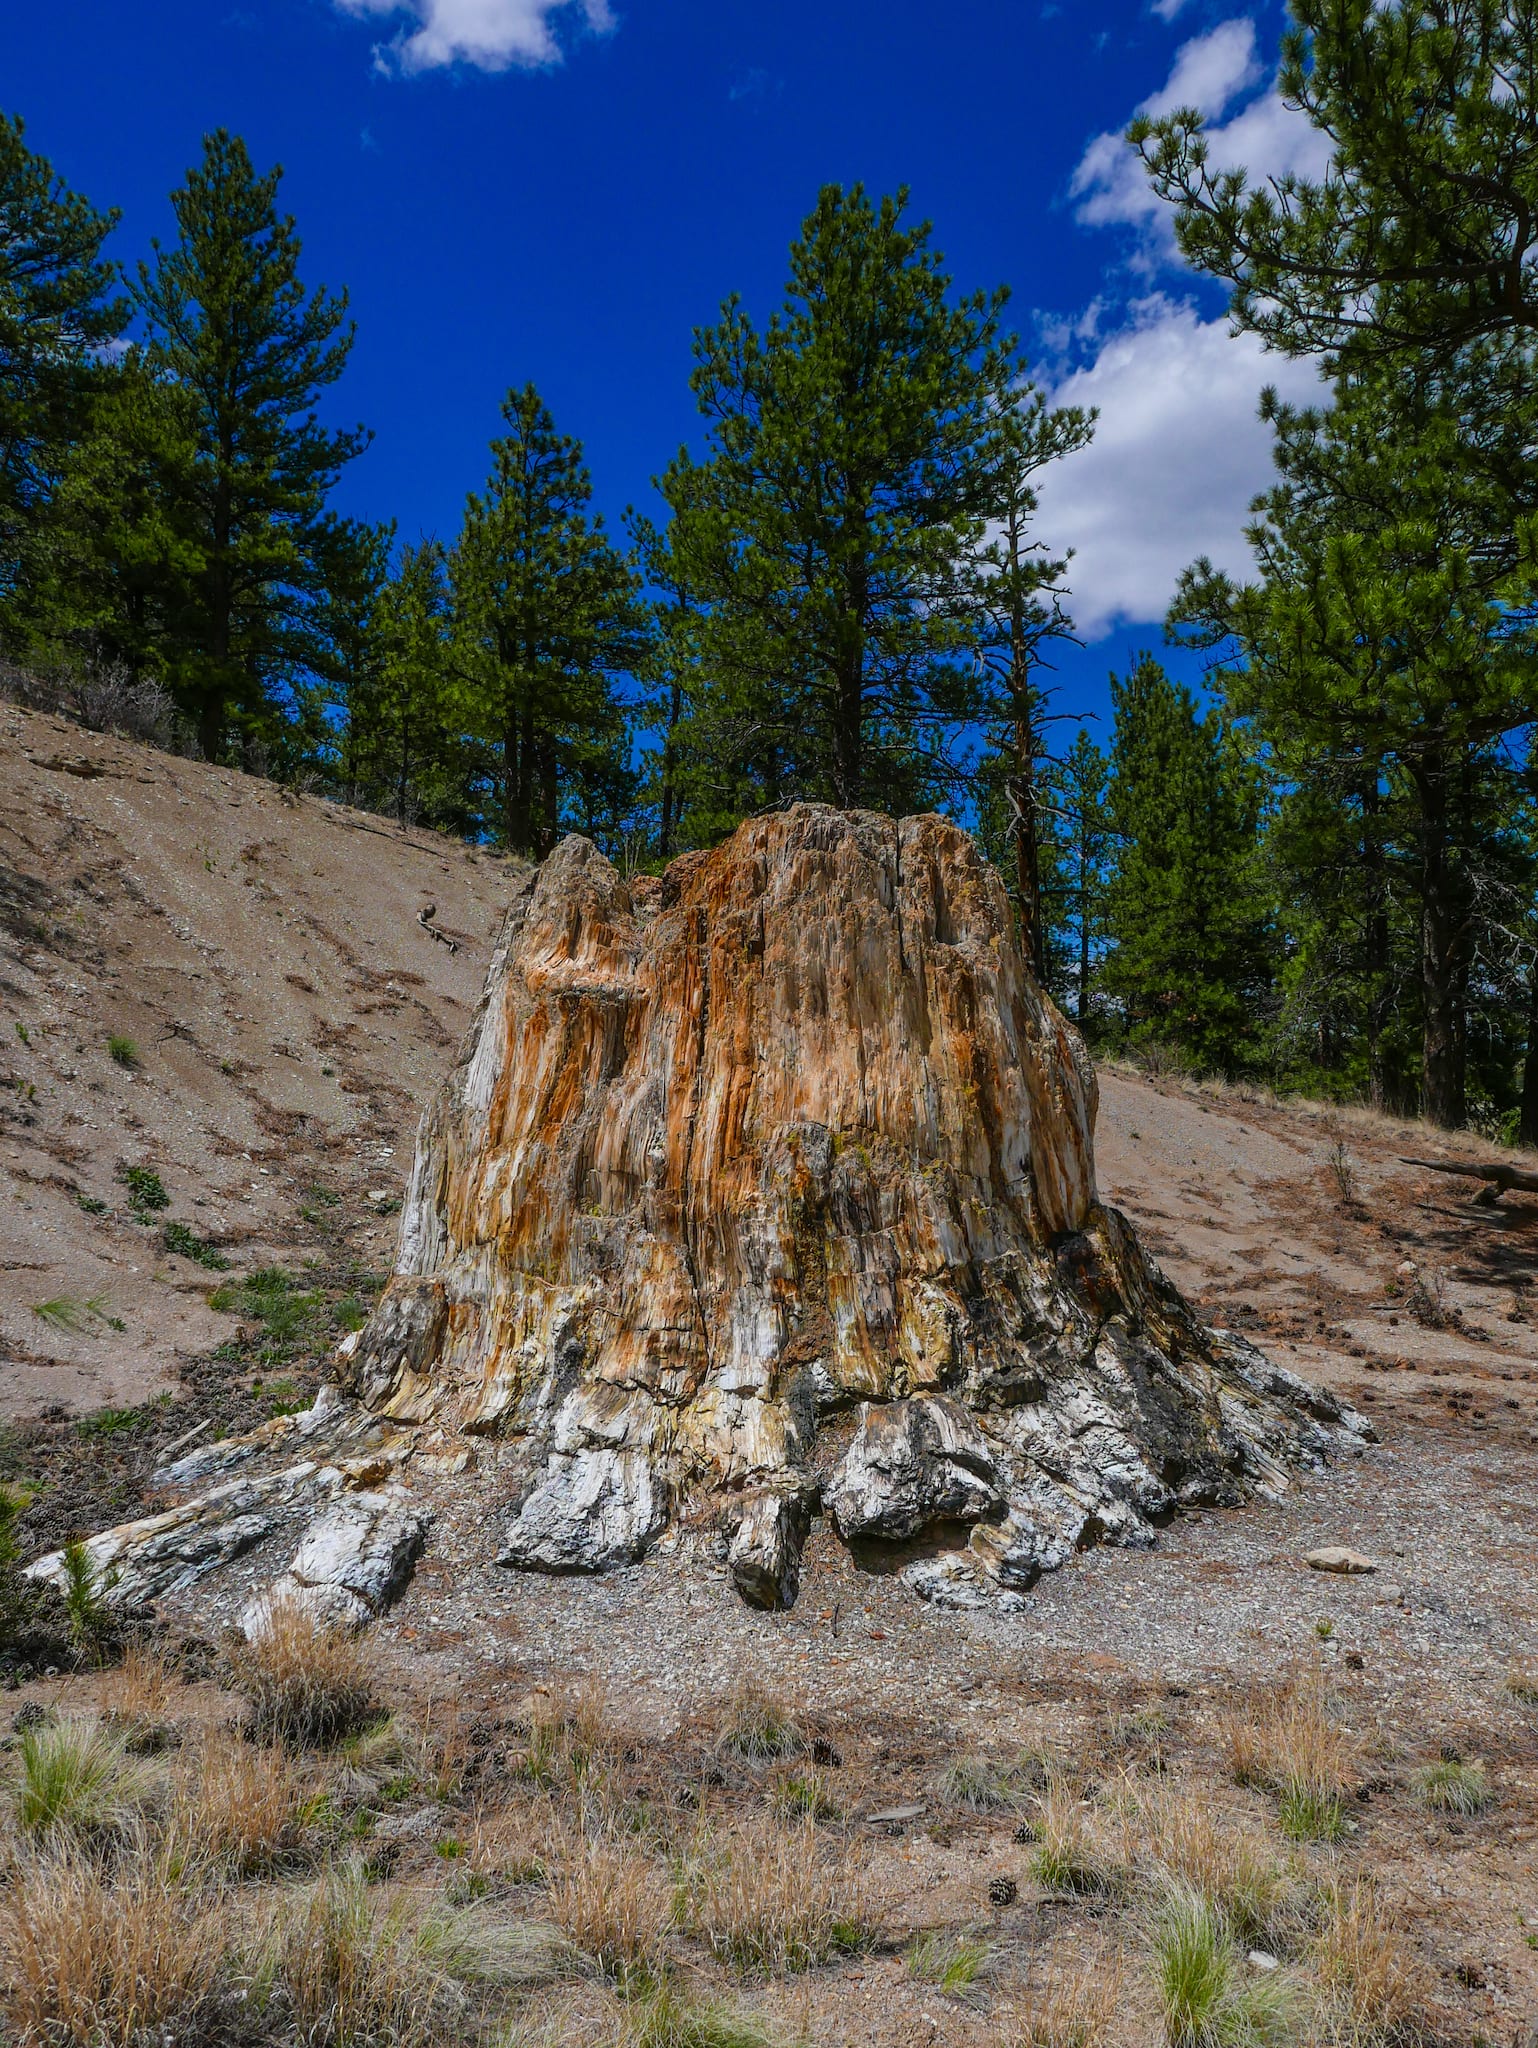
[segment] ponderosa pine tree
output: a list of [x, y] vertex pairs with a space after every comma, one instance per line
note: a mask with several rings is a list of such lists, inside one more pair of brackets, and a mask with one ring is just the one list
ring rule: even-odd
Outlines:
[[197, 450], [187, 505], [201, 560], [188, 582], [171, 673], [177, 695], [195, 720], [202, 751], [212, 759], [220, 753], [233, 717], [259, 727], [292, 678], [323, 666], [314, 613], [325, 586], [326, 498], [343, 466], [367, 444], [366, 430], [334, 431], [322, 427], [314, 412], [321, 394], [342, 375], [352, 341], [346, 295], [306, 289], [299, 277], [301, 246], [293, 220], [278, 213], [279, 167], [258, 176], [243, 141], [221, 130], [205, 139], [202, 159], [171, 198], [179, 237], [140, 268], [136, 298], [146, 326], [146, 360], [154, 373], [173, 382], [191, 401]]
[[532, 384], [510, 394], [501, 409], [508, 432], [492, 443], [493, 469], [484, 492], [469, 498], [462, 535], [451, 557], [455, 656], [469, 724], [491, 747], [498, 762], [497, 808], [503, 841], [517, 853], [542, 858], [561, 831], [564, 796], [573, 788], [601, 778], [602, 761], [622, 754], [626, 723], [615, 682], [641, 659], [648, 620], [634, 567], [607, 537], [601, 518], [590, 513], [592, 490], [579, 441], [561, 434]]
[[1115, 842], [1108, 803], [1110, 765], [1104, 754], [1082, 727], [1066, 755], [1047, 764], [1041, 782], [1043, 807], [1050, 822], [1049, 836], [1054, 855], [1052, 882], [1045, 899], [1048, 929], [1062, 934], [1060, 943], [1071, 959], [1076, 1022], [1089, 1027], [1095, 973], [1105, 932], [1108, 881]]
[[58, 479], [88, 425], [93, 402], [113, 375], [103, 347], [121, 333], [128, 307], [116, 293], [117, 271], [102, 252], [117, 215], [101, 212], [67, 186], [47, 160], [27, 147], [21, 120], [0, 113], [0, 614], [13, 636], [29, 627], [15, 616], [16, 607], [31, 615], [31, 629], [53, 637], [26, 584], [38, 571], [37, 532]]
[[1073, 638], [1073, 625], [1065, 607], [1068, 557], [1054, 558], [1036, 535], [1037, 479], [1046, 465], [1089, 444], [1097, 414], [1077, 408], [1051, 410], [1033, 387], [1021, 379], [1000, 415], [986, 485], [987, 524], [970, 561], [978, 653], [991, 685], [990, 700], [979, 707], [994, 746], [1009, 762], [1002, 789], [1009, 810], [1005, 836], [1011, 848], [1018, 942], [1040, 981], [1047, 984], [1050, 916], [1043, 906], [1041, 780], [1043, 692], [1036, 678], [1052, 642]]
[[[1451, 1127], [1464, 1121], [1467, 1008], [1480, 876], [1493, 873], [1501, 832], [1489, 802], [1501, 750], [1533, 724], [1538, 697], [1538, 591], [1530, 574], [1509, 574], [1489, 540], [1509, 509], [1466, 461], [1462, 419], [1439, 383], [1429, 399], [1418, 376], [1385, 368], [1339, 380], [1331, 411], [1296, 411], [1269, 401], [1281, 481], [1258, 505], [1250, 536], [1263, 576], [1242, 588], [1201, 562], [1184, 578], [1170, 619], [1199, 644], [1224, 651], [1223, 685], [1236, 712], [1255, 719], [1285, 784], [1341, 787], [1343, 776], [1360, 829], [1360, 887], [1368, 899], [1386, 887], [1383, 812], [1390, 803], [1408, 804], [1413, 860], [1409, 882], [1418, 906], [1422, 1110], [1429, 1120]], [[1390, 971], [1382, 909], [1367, 899], [1362, 910], [1368, 989], [1384, 991]], [[1368, 1026], [1370, 1060], [1379, 1029]]]
[[1358, 362], [1415, 352], [1437, 362], [1504, 336], [1532, 343], [1538, 327], [1538, 0], [1290, 0], [1293, 24], [1284, 41], [1279, 90], [1330, 142], [1331, 162], [1319, 180], [1289, 177], [1252, 185], [1243, 170], [1214, 170], [1203, 117], [1191, 107], [1135, 122], [1128, 137], [1146, 159], [1155, 191], [1174, 205], [1181, 252], [1194, 267], [1231, 284], [1233, 318], [1287, 353], [1347, 354]]
[[162, 681], [170, 680], [188, 620], [188, 591], [195, 585], [203, 559], [195, 502], [198, 450], [195, 407], [189, 393], [151, 370], [140, 350], [131, 347], [103, 379], [46, 504], [36, 518], [25, 603], [35, 648]]
[[981, 533], [998, 418], [1019, 369], [1013, 342], [1002, 332], [1003, 291], [955, 297], [927, 225], [907, 223], [905, 192], [873, 202], [862, 187], [825, 187], [792, 248], [786, 300], [761, 331], [733, 297], [717, 325], [696, 334], [692, 385], [709, 430], [706, 460], [680, 456], [659, 484], [674, 516], [668, 542], [701, 606], [701, 671], [711, 686], [690, 732], [718, 749], [719, 782], [749, 778], [738, 810], [792, 795], [905, 808], [928, 802], [954, 778], [946, 746], [980, 704], [966, 555]]
[[1131, 1039], [1173, 1044], [1199, 1065], [1232, 1071], [1248, 1063], [1261, 1039], [1271, 980], [1271, 945], [1266, 908], [1258, 888], [1257, 841], [1261, 799], [1259, 780], [1215, 711], [1200, 714], [1189, 691], [1173, 684], [1153, 657], [1144, 654], [1125, 679], [1110, 679], [1115, 719], [1107, 806], [1116, 843], [1106, 907], [1108, 948], [1101, 985], [1122, 1005]]

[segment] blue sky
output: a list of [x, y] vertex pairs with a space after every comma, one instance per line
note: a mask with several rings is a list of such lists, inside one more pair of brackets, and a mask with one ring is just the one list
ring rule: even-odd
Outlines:
[[136, 0], [57, 0], [0, 16], [0, 101], [79, 189], [124, 213], [114, 250], [129, 262], [169, 228], [168, 194], [215, 125], [243, 133], [259, 165], [284, 164], [283, 198], [304, 236], [307, 280], [350, 289], [359, 339], [335, 409], [374, 428], [376, 440], [343, 484], [343, 510], [451, 537], [510, 384], [535, 381], [564, 429], [583, 438], [605, 513], [650, 501], [650, 478], [698, 428], [687, 385], [690, 335], [734, 289], [759, 313], [775, 302], [791, 237], [824, 181], [908, 186], [962, 288], [1007, 283], [1041, 381], [1103, 411], [1096, 447], [1071, 461], [1045, 495], [1043, 538], [1078, 550], [1071, 580], [1088, 647], [1062, 658], [1062, 708], [1103, 710], [1105, 672], [1152, 643], [1178, 567], [1203, 550], [1240, 566], [1242, 509], [1269, 467], [1254, 400], [1268, 376], [1301, 395], [1312, 374], [1227, 337], [1220, 293], [1184, 272], [1136, 168], [1115, 139], [1138, 105], [1197, 100], [1220, 128], [1219, 151], [1265, 172], [1314, 161], [1315, 139], [1270, 91], [1283, 9], [1203, 0], [731, 0]]

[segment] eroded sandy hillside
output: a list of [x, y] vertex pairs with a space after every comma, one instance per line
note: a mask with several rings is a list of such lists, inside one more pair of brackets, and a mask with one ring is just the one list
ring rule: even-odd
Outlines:
[[[221, 1275], [163, 1247], [167, 1219], [220, 1246], [235, 1270], [300, 1262], [315, 1252], [314, 1216], [366, 1265], [386, 1263], [417, 1114], [469, 1019], [504, 903], [507, 865], [495, 857], [237, 773], [175, 758], [10, 706], [0, 707], [0, 1262], [0, 1414], [134, 1402], [176, 1383], [178, 1360], [230, 1337], [237, 1319], [207, 1306]], [[171, 1204], [136, 1223], [122, 1172], [136, 1166], [158, 1173]], [[416, 920], [430, 904], [458, 950], [437, 942]], [[132, 1039], [138, 1063], [122, 1066], [108, 1052], [111, 1038]]]

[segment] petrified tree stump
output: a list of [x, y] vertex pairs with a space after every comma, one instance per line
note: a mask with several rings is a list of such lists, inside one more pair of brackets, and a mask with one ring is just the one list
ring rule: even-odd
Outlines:
[[[176, 1504], [85, 1546], [108, 1598], [139, 1606], [221, 1575], [213, 1602], [258, 1631], [277, 1600], [360, 1626], [398, 1595], [432, 1529], [442, 1488], [515, 1489], [479, 1557], [547, 1573], [599, 1570], [636, 1559], [673, 1519], [713, 1533], [745, 1599], [778, 1608], [795, 1600], [804, 1543], [819, 1512], [858, 1558], [898, 1569], [926, 1598], [1016, 1604], [1037, 1577], [1092, 1540], [1141, 1544], [1177, 1508], [1268, 1491], [1370, 1434], [1366, 1423], [1229, 1334], [1202, 1328], [1093, 1186], [1094, 1075], [1079, 1040], [1021, 965], [999, 881], [964, 833], [934, 816], [901, 821], [801, 806], [745, 825], [723, 846], [628, 886], [590, 843], [570, 838], [519, 883], [462, 1058], [421, 1125], [393, 1280], [312, 1410], [188, 1452], [157, 1477]], [[498, 1439], [481, 1479], [467, 1481], [473, 1435]], [[56, 1587], [67, 1575], [57, 1552], [29, 1569]]]
[[593, 1571], [636, 1559], [676, 1515], [719, 1517], [729, 1568], [746, 1599], [789, 1605], [810, 1520], [823, 1509], [844, 1541], [895, 1556], [920, 1592], [962, 1602], [1016, 1595], [1091, 1539], [1137, 1544], [1181, 1505], [1236, 1501], [1366, 1435], [1366, 1424], [1232, 1336], [1202, 1328], [1094, 1189], [1095, 1076], [1079, 1039], [1028, 974], [1011, 940], [1004, 890], [965, 833], [933, 815], [902, 820], [804, 805], [744, 824], [726, 844], [629, 885], [587, 841], [571, 837], [519, 884], [460, 1063], [422, 1122], [395, 1275], [348, 1361], [345, 1389], [382, 1420], [517, 1440], [529, 1451], [529, 1483], [498, 1544], [504, 1565], [554, 1572]]

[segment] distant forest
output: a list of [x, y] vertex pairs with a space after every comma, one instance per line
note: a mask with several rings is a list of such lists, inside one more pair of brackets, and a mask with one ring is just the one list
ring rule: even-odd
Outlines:
[[1051, 648], [1073, 632], [1069, 563], [1036, 528], [1041, 471], [1092, 437], [1094, 416], [1052, 407], [1031, 384], [1001, 289], [961, 293], [905, 196], [827, 187], [792, 244], [783, 304], [761, 325], [733, 297], [692, 343], [701, 436], [657, 475], [658, 513], [611, 533], [593, 509], [584, 453], [530, 386], [514, 388], [457, 535], [418, 540], [336, 514], [333, 488], [370, 437], [319, 422], [353, 342], [346, 297], [302, 280], [298, 230], [239, 138], [216, 132], [172, 199], [176, 235], [128, 274], [104, 253], [116, 218], [70, 188], [14, 118], [0, 117], [0, 646], [9, 694], [534, 859], [577, 829], [634, 869], [716, 841], [745, 816], [800, 798], [900, 812], [943, 808], [974, 830], [1007, 883], [1023, 949], [1096, 1043], [1538, 1143], [1538, 384], [1538, 0], [1297, 0], [1281, 56], [1283, 95], [1330, 139], [1333, 165], [1317, 184], [1214, 170], [1199, 113], [1182, 109], [1128, 131], [1192, 267], [1227, 286], [1234, 325], [1321, 365], [1334, 402], [1305, 411], [1266, 396], [1276, 478], [1252, 509], [1253, 580], [1242, 584], [1196, 560], [1173, 591], [1166, 634], [1207, 657], [1201, 698], [1171, 681], [1151, 651], [1116, 679], [1107, 748], [1052, 714]]

